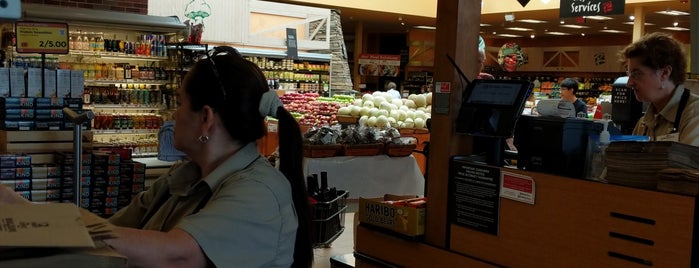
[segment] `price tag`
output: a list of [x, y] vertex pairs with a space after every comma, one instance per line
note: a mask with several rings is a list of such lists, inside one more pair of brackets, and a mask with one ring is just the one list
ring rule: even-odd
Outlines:
[[68, 25], [64, 23], [21, 22], [16, 22], [15, 26], [16, 28], [16, 45], [18, 53], [35, 53], [58, 54], [69, 54], [68, 31]]

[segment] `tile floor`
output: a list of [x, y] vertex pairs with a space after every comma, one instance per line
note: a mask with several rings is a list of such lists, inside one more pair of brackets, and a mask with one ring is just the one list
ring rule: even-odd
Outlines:
[[345, 228], [341, 235], [327, 247], [319, 247], [314, 249], [315, 258], [314, 261], [313, 268], [330, 268], [330, 257], [354, 252], [354, 218], [355, 212], [350, 208], [345, 215], [345, 222], [344, 226]]

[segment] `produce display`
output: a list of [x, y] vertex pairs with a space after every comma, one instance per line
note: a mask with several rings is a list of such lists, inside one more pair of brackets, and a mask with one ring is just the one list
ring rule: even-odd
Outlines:
[[390, 127], [414, 129], [424, 129], [426, 126], [426, 120], [431, 118], [431, 111], [432, 93], [412, 94], [406, 99], [395, 99], [385, 92], [375, 92], [371, 94], [364, 94], [361, 99], [354, 100], [353, 104], [338, 109], [338, 116], [348, 116], [358, 118], [358, 123], [361, 126], [374, 127]]
[[339, 124], [336, 117], [338, 109], [351, 103], [354, 99], [352, 96], [337, 95], [333, 97], [322, 97], [317, 93], [304, 93], [290, 92], [281, 96], [280, 99], [284, 105], [284, 106], [298, 121], [300, 125], [311, 126], [325, 126]]
[[413, 137], [402, 137], [398, 129], [391, 127], [370, 127], [352, 125], [341, 130], [334, 127], [314, 127], [310, 129], [303, 135], [304, 139], [304, 155], [307, 157], [330, 157], [339, 155], [352, 156], [369, 156], [382, 154], [386, 154], [393, 157], [401, 157], [411, 155], [416, 145], [416, 139]]

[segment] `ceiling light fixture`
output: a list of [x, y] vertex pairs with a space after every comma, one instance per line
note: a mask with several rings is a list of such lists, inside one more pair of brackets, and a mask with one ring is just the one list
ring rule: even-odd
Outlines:
[[432, 30], [436, 30], [436, 27], [432, 26], [419, 25], [417, 26], [412, 27], [416, 29]]
[[605, 30], [601, 30], [598, 32], [609, 33], [626, 33], [626, 31], [617, 30], [609, 29], [603, 29]]
[[674, 16], [688, 16], [691, 14], [689, 13], [675, 10], [667, 9], [668, 10], [660, 11], [655, 12], [658, 14]]
[[521, 35], [507, 34], [497, 34], [497, 36], [504, 37], [508, 37], [515, 38], [522, 37]]
[[579, 29], [583, 29], [590, 28], [589, 26], [579, 25], [560, 25], [560, 27], [570, 28]]
[[532, 39], [536, 38], [535, 37], [535, 34], [531, 34], [530, 37]]
[[673, 31], [689, 31], [690, 29], [682, 27], [662, 27], [661, 29]]
[[586, 33], [581, 33], [581, 37], [582, 35], [584, 38], [585, 34]]
[[[652, 26], [656, 24], [646, 22], [645, 24], [644, 22], [644, 26]], [[622, 24], [628, 25], [632, 25], [635, 23], [633, 22], [624, 22]]]
[[634, 15], [630, 15], [629, 18], [629, 20], [634, 21], [635, 20], [635, 16]]
[[674, 22], [673, 25], [675, 27], [676, 27], [680, 24], [678, 22]]
[[606, 20], [612, 20], [613, 18], [605, 16], [585, 16], [586, 19], [601, 21]]
[[570, 35], [569, 33], [559, 32], [546, 32], [545, 34], [551, 35], [555, 35], [560, 36]]
[[534, 19], [521, 19], [523, 20], [518, 20], [518, 22], [529, 23], [535, 24], [539, 24], [548, 23], [547, 21], [538, 20]]
[[532, 31], [534, 30], [529, 28], [515, 27], [508, 27], [510, 28], [505, 28], [506, 30], [519, 31]]

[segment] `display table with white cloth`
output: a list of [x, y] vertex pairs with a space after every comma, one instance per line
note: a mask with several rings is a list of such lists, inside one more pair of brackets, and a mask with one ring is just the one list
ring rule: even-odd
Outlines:
[[374, 156], [349, 156], [322, 158], [304, 158], [304, 175], [316, 174], [320, 177], [320, 172], [325, 171], [328, 175], [328, 186], [341, 190], [349, 191], [349, 199], [383, 197], [384, 194], [409, 195], [416, 195], [423, 196], [425, 181], [415, 159], [412, 155], [404, 157], [390, 157], [386, 155], [378, 155]]

